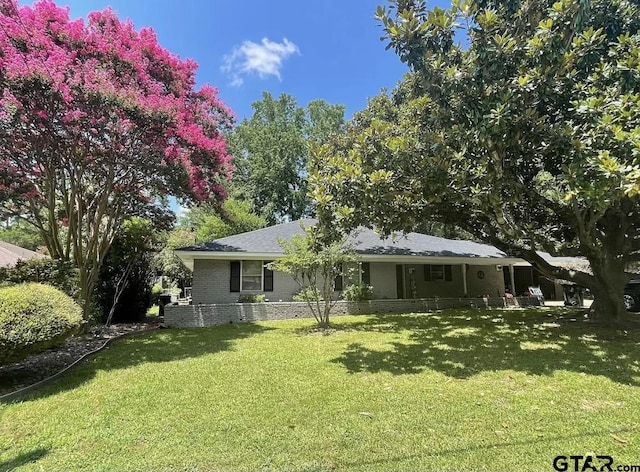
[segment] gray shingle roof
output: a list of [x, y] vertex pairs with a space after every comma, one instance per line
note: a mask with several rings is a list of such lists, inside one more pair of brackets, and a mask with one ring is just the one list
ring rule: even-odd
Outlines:
[[404, 235], [400, 234], [394, 238], [383, 238], [370, 229], [361, 229], [350, 237], [356, 251], [361, 254], [426, 256], [435, 257], [476, 257], [499, 258], [507, 257], [505, 253], [492, 246], [463, 240], [453, 240], [412, 232]]
[[26, 260], [34, 258], [46, 258], [46, 256], [3, 241], [0, 241], [0, 267], [10, 267], [15, 265], [20, 260]]
[[253, 231], [222, 238], [203, 244], [178, 249], [178, 251], [229, 252], [267, 253], [282, 254], [282, 249], [278, 241], [281, 239], [291, 239], [295, 234], [304, 235], [303, 226], [313, 226], [317, 221], [313, 219], [304, 219], [291, 222], [279, 224]]
[[[350, 242], [357, 253], [365, 255], [389, 255], [447, 257], [462, 257], [505, 258], [506, 254], [492, 246], [468, 241], [448, 239], [416, 233], [410, 233], [392, 238], [383, 238], [372, 230], [365, 228], [360, 228], [350, 238]], [[205, 244], [177, 249], [181, 251], [226, 252], [282, 254], [282, 249], [278, 241], [282, 239], [291, 239], [295, 234], [304, 235], [302, 225], [311, 226], [317, 222], [312, 219], [306, 219], [273, 226], [216, 240]]]

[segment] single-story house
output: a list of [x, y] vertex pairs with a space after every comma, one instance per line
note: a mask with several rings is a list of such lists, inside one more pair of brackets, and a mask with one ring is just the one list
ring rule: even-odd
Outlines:
[[47, 256], [0, 240], [0, 267], [14, 267], [19, 260], [40, 259], [47, 258]]
[[[346, 280], [337, 280], [336, 287], [338, 292], [349, 283], [362, 282], [373, 286], [373, 299], [397, 299], [479, 297], [502, 297], [507, 291], [521, 296], [532, 285], [543, 285], [545, 281], [527, 262], [510, 256], [492, 246], [469, 241], [448, 239], [417, 233], [410, 233], [386, 239], [369, 229], [362, 228], [352, 234], [350, 243], [359, 256], [358, 266]], [[284, 255], [279, 240], [304, 234], [303, 226], [315, 225], [315, 220], [307, 219], [277, 225], [216, 240], [208, 243], [178, 249], [174, 252], [193, 273], [192, 302], [198, 304], [235, 303], [244, 295], [264, 293], [269, 301], [290, 301], [300, 288], [288, 274], [271, 271], [264, 265]], [[545, 282], [550, 286], [542, 289], [549, 298], [562, 297], [562, 292], [557, 292], [550, 281]]]

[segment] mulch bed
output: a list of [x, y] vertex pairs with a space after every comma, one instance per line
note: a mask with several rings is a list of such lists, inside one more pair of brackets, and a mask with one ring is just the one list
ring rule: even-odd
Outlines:
[[162, 317], [146, 318], [141, 323], [115, 324], [104, 330], [102, 326], [95, 327], [89, 333], [72, 336], [63, 345], [29, 357], [20, 362], [3, 366], [0, 366], [0, 396], [10, 393], [38, 382], [56, 374], [75, 362], [83, 356], [101, 347], [110, 339], [129, 333], [147, 330], [161, 325], [163, 321]]

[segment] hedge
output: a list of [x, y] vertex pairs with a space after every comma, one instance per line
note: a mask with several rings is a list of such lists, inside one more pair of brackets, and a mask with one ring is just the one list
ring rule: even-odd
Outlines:
[[41, 283], [51, 285], [61, 290], [78, 302], [80, 295], [79, 277], [78, 270], [71, 261], [44, 259], [31, 259], [18, 261], [16, 265], [12, 267], [0, 267], [0, 286], [7, 286], [24, 283]]
[[38, 353], [63, 343], [65, 339], [76, 332], [82, 323], [82, 311], [79, 305], [70, 297], [61, 291], [51, 286], [35, 283], [29, 283], [0, 288], [0, 365], [17, 362], [30, 355]]

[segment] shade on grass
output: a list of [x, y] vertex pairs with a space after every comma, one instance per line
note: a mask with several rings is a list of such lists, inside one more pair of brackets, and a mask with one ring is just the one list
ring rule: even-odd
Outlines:
[[0, 406], [0, 470], [330, 470], [551, 470], [554, 456], [592, 453], [613, 456], [616, 464], [640, 464], [640, 333], [608, 331], [543, 310], [515, 311], [458, 310], [422, 315], [396, 315], [335, 318], [335, 329], [327, 335], [312, 329], [312, 320], [298, 320], [186, 330], [166, 330], [122, 340], [50, 387], [22, 401]]

